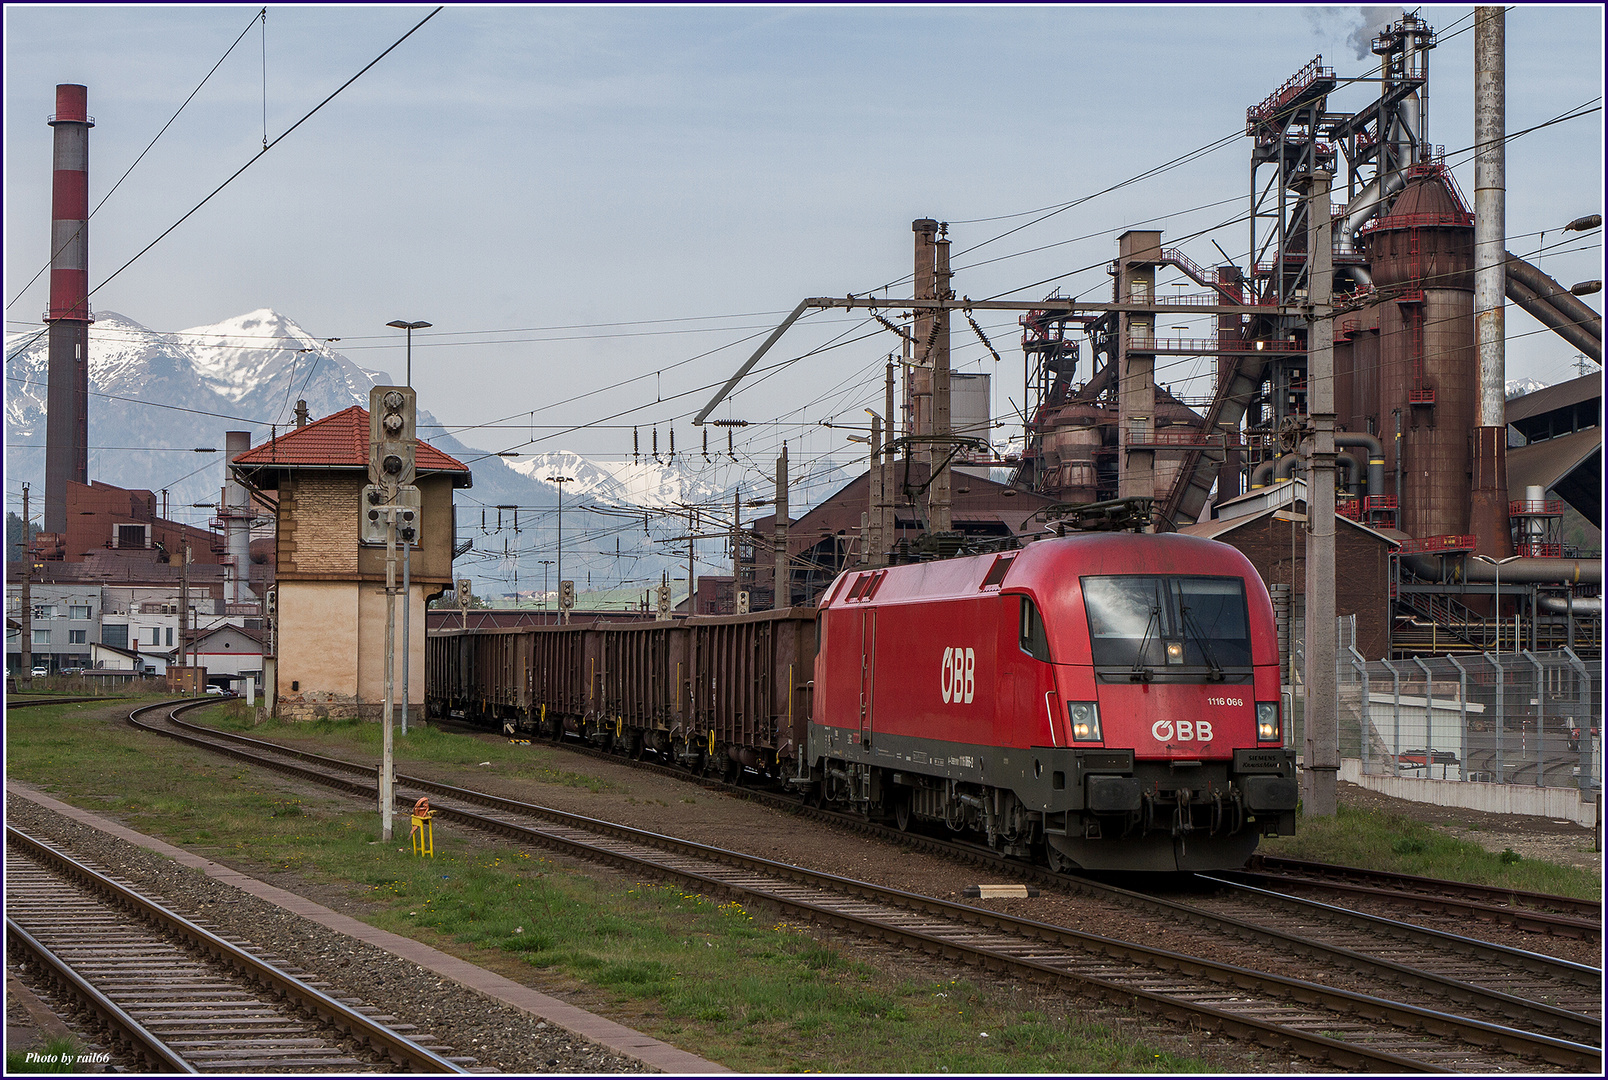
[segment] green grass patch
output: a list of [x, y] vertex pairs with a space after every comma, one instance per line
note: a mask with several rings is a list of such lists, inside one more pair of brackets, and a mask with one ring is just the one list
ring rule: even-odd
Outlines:
[[[393, 756], [399, 768], [411, 762], [484, 768], [496, 775], [587, 789], [595, 793], [625, 790], [598, 777], [573, 771], [556, 764], [557, 755], [539, 744], [477, 739], [415, 722], [404, 737], [398, 729], [393, 731]], [[193, 712], [185, 719], [224, 730], [353, 760], [377, 761], [383, 753], [383, 731], [378, 723], [349, 719], [329, 719], [305, 722], [255, 721], [255, 710], [235, 699]]]
[[[435, 859], [417, 859], [408, 852], [406, 815], [398, 815], [393, 841], [378, 841], [378, 813], [338, 794], [290, 794], [282, 778], [133, 730], [104, 705], [93, 715], [54, 705], [8, 719], [8, 773], [88, 808], [111, 813], [143, 831], [262, 873], [289, 870], [367, 901], [368, 920], [476, 961], [493, 951], [567, 985], [586, 985], [616, 1001], [633, 1026], [744, 1072], [997, 1073], [1206, 1072], [1195, 1058], [1163, 1052], [1084, 1019], [1069, 999], [1067, 1013], [1030, 1013], [966, 981], [902, 982], [763, 912], [662, 884], [609, 885], [557, 866], [539, 850], [493, 842], [438, 820]], [[430, 733], [429, 745], [476, 765], [500, 749], [489, 742]], [[357, 747], [374, 725], [331, 725], [331, 732]], [[536, 748], [511, 746], [502, 753], [528, 755]]]
[[1295, 837], [1263, 837], [1260, 849], [1267, 854], [1588, 899], [1601, 899], [1601, 880], [1583, 869], [1523, 858], [1509, 850], [1498, 854], [1403, 816], [1375, 810], [1354, 809], [1341, 804], [1335, 817], [1299, 816]]

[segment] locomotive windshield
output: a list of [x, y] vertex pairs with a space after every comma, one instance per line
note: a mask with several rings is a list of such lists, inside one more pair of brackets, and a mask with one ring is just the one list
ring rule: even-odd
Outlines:
[[1236, 578], [1146, 575], [1083, 577], [1081, 581], [1091, 640], [1093, 661], [1096, 666], [1147, 669], [1181, 665], [1208, 667], [1214, 672], [1231, 667], [1247, 667], [1253, 664], [1243, 580]]

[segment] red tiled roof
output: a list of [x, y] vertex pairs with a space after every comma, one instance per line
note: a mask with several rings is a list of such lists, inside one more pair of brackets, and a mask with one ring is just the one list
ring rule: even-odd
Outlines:
[[[234, 459], [237, 466], [309, 466], [367, 468], [369, 464], [370, 419], [366, 408], [355, 406], [312, 422], [251, 449]], [[467, 466], [421, 439], [416, 442], [415, 468], [421, 472], [470, 472]]]

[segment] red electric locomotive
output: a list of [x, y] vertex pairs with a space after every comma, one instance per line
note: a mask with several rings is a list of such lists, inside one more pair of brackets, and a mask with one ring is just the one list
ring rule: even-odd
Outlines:
[[914, 818], [982, 834], [998, 851], [1045, 860], [1052, 868], [1167, 871], [1243, 867], [1261, 835], [1292, 835], [1298, 791], [1293, 753], [1283, 748], [1275, 623], [1266, 588], [1245, 556], [1225, 544], [1173, 534], [1098, 533], [1035, 541], [1019, 551], [844, 573], [821, 604], [813, 716], [808, 732], [809, 779], [827, 801], [891, 817], [903, 828]]

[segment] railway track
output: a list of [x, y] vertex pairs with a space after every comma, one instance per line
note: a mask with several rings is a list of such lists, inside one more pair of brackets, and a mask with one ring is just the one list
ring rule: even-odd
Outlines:
[[[439, 815], [527, 842], [755, 902], [829, 925], [1023, 978], [1073, 989], [1077, 993], [1282, 1048], [1345, 1070], [1496, 1071], [1543, 1066], [1586, 1073], [1600, 1071], [1601, 1050], [1585, 1043], [1212, 961], [825, 874], [412, 777], [397, 776], [397, 803], [404, 806], [427, 793]], [[268, 755], [263, 764], [372, 798], [374, 768], [184, 724], [188, 731], [169, 734], [249, 760]]]
[[449, 1057], [406, 1036], [385, 1018], [332, 997], [288, 970], [212, 933], [51, 845], [8, 827], [6, 831], [7, 951], [95, 1019], [102, 1041], [125, 1063], [140, 1070], [183, 1073], [467, 1072], [474, 1059]]
[[83, 697], [52, 697], [19, 699], [12, 697], [7, 697], [5, 704], [6, 710], [36, 706], [51, 705], [74, 704], [109, 701], [114, 699], [97, 696], [85, 696]]
[[1258, 854], [1253, 857], [1248, 871], [1222, 875], [1232, 880], [1261, 887], [1332, 893], [1386, 901], [1410, 908], [1449, 914], [1461, 918], [1514, 926], [1528, 931], [1601, 941], [1602, 927], [1602, 902], [1443, 880]]

